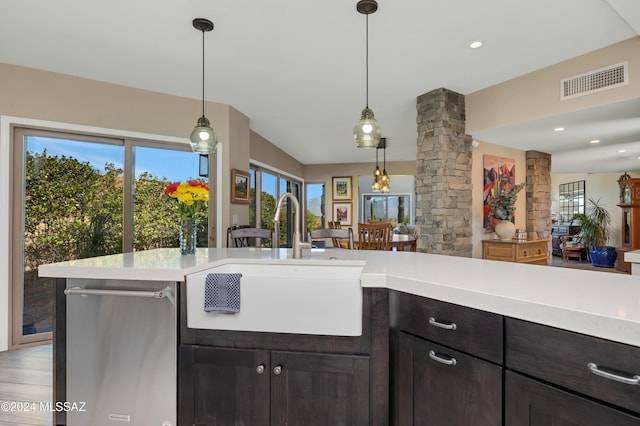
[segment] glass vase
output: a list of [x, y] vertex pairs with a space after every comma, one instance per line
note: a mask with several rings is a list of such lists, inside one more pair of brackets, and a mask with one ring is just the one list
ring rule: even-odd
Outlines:
[[195, 255], [196, 250], [197, 234], [197, 229], [195, 220], [185, 220], [180, 223], [179, 242], [179, 246], [181, 255]]

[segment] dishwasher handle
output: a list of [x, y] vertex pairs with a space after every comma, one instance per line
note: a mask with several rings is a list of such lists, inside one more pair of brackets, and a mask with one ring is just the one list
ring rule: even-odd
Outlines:
[[71, 295], [94, 296], [113, 296], [138, 297], [160, 299], [167, 298], [172, 301], [171, 289], [168, 285], [164, 290], [152, 291], [121, 290], [99, 289], [86, 289], [76, 286], [77, 287], [66, 288], [63, 293], [68, 296]]

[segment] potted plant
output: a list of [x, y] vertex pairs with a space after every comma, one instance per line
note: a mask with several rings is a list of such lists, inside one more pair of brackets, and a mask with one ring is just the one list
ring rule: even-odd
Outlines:
[[489, 201], [490, 210], [488, 214], [500, 221], [495, 225], [494, 230], [500, 240], [505, 241], [511, 240], [515, 232], [515, 224], [510, 220], [514, 217], [515, 203], [517, 199], [517, 194], [523, 189], [526, 184], [525, 182], [513, 186], [506, 181], [502, 181], [500, 187]]
[[611, 217], [609, 211], [601, 205], [599, 198], [597, 201], [590, 197], [588, 201], [590, 205], [587, 214], [580, 213], [573, 216], [573, 220], [579, 221], [580, 229], [581, 243], [587, 248], [589, 257], [593, 266], [602, 267], [613, 267], [617, 256], [615, 248], [607, 245], [610, 236], [611, 226]]

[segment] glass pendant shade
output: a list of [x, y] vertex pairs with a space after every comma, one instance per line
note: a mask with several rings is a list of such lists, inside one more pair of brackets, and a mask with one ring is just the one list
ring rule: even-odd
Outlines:
[[209, 120], [204, 115], [199, 118], [196, 126], [193, 130], [190, 136], [190, 141], [193, 152], [204, 154], [209, 154], [215, 152], [218, 141], [216, 133], [210, 126]]
[[358, 148], [377, 148], [381, 135], [381, 129], [376, 119], [375, 119], [373, 111], [367, 107], [362, 112], [360, 120], [357, 123], [354, 128], [354, 139], [355, 143]]
[[386, 169], [384, 169], [381, 177], [380, 178], [380, 189], [382, 193], [388, 193], [390, 189], [389, 186], [390, 180], [388, 175]]
[[376, 169], [375, 169], [373, 178], [372, 189], [374, 191], [379, 191], [380, 189], [380, 180], [381, 172], [378, 165], [376, 165]]

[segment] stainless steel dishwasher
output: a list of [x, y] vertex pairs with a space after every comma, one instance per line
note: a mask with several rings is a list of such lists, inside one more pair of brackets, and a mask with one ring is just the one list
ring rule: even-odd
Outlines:
[[137, 425], [173, 426], [177, 424], [176, 395], [177, 369], [177, 326], [175, 302], [175, 282], [68, 279], [65, 292], [67, 304], [67, 380], [66, 401], [84, 403], [84, 411], [71, 411], [66, 414], [68, 426]]

